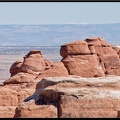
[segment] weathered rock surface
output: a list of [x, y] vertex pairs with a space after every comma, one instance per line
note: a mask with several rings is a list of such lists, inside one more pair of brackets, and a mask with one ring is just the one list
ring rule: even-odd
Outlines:
[[120, 59], [120, 46], [116, 46], [118, 45], [114, 46], [114, 44], [112, 47], [116, 52], [119, 56]]
[[37, 77], [35, 75], [27, 73], [21, 72], [20, 72], [16, 74], [5, 81], [4, 80], [4, 84], [14, 84], [27, 83], [35, 79]]
[[53, 66], [54, 62], [50, 61], [51, 60], [44, 59], [45, 65], [45, 70], [48, 69], [49, 69]]
[[105, 76], [104, 72], [99, 62], [98, 56], [94, 54], [95, 55], [70, 55], [68, 56], [64, 59], [62, 61], [67, 69], [69, 73], [69, 75], [78, 75], [84, 77], [101, 77]]
[[14, 62], [10, 68], [11, 77], [18, 73], [20, 68], [22, 64], [22, 63], [23, 62], [18, 60]]
[[[115, 76], [95, 78], [82, 78], [78, 76], [67, 76], [65, 77], [48, 77], [39, 81], [37, 85], [34, 94], [25, 99], [16, 109], [16, 117], [21, 118], [27, 116], [25, 117], [30, 117], [34, 114], [34, 110], [36, 110], [37, 106], [38, 104], [38, 108], [48, 106], [50, 105], [57, 108], [57, 112], [54, 117], [62, 118], [115, 118], [118, 116], [118, 112], [120, 108], [120, 78], [119, 76]], [[33, 106], [33, 114], [29, 109], [29, 105]], [[50, 111], [46, 113], [50, 115], [48, 116], [51, 117], [51, 114], [49, 114]], [[39, 114], [39, 110], [35, 112]], [[43, 113], [43, 117], [46, 116]], [[22, 106], [23, 108], [20, 107]], [[44, 113], [44, 108], [43, 111]]]
[[33, 102], [35, 101], [30, 101], [30, 103], [26, 102], [28, 103], [24, 103], [20, 105], [20, 106], [16, 108], [16, 112], [14, 118], [57, 118], [57, 108], [55, 106], [51, 105], [37, 105]]
[[0, 118], [13, 118], [15, 113], [16, 106], [0, 106]]
[[86, 42], [83, 40], [78, 40], [76, 41], [67, 43], [67, 44], [61, 46], [60, 53], [60, 54], [62, 57], [66, 57], [68, 55], [86, 55], [90, 54], [90, 53], [87, 42]]
[[[96, 52], [95, 52], [99, 58], [100, 64], [102, 64], [102, 67], [105, 73], [105, 74], [112, 75], [120, 75], [120, 73], [118, 74], [119, 73], [115, 74], [115, 73], [111, 71], [114, 71], [111, 69], [115, 69], [115, 72], [117, 68], [117, 72], [119, 68], [120, 70], [120, 59], [118, 54], [117, 51], [106, 42], [101, 38], [103, 37], [91, 37], [93, 38], [88, 38], [85, 40], [88, 44], [88, 46], [92, 46], [94, 47]], [[108, 72], [109, 71], [110, 71], [112, 72]]]
[[64, 76], [68, 75], [68, 71], [67, 70], [62, 62], [57, 62], [51, 66], [52, 67], [48, 69], [43, 72], [39, 75], [38, 76], [36, 79], [42, 79], [46, 77], [51, 77], [60, 76]]
[[25, 85], [20, 85], [22, 86], [19, 85], [14, 84], [10, 85], [0, 86], [0, 118], [13, 118], [15, 114], [15, 110], [18, 105], [27, 97], [28, 97], [32, 94], [34, 93], [35, 89], [35, 87], [33, 88], [26, 87]]
[[[103, 77], [106, 75], [120, 75], [120, 54], [120, 49], [117, 47], [113, 47], [107, 43], [107, 42], [102, 39], [102, 37], [90, 37], [92, 38], [88, 38], [83, 41], [83, 40], [74, 41], [61, 46], [60, 53], [60, 54], [63, 58], [61, 61], [63, 62], [69, 73], [69, 75], [78, 75], [82, 77]], [[88, 73], [91, 72], [90, 74]], [[94, 57], [95, 56], [97, 57]]]

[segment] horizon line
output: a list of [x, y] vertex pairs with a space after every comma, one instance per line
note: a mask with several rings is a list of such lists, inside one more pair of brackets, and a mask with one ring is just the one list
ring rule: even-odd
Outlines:
[[118, 23], [52, 23], [44, 24], [46, 23], [40, 24], [19, 24], [21, 23], [15, 24], [0, 24], [1, 25], [92, 25], [105, 24], [120, 24], [120, 22]]

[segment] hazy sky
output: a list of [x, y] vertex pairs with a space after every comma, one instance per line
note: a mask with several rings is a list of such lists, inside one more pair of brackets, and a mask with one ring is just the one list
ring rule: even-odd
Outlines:
[[114, 23], [120, 23], [120, 2], [0, 2], [0, 24], [62, 24], [71, 23], [86, 24], [84, 23], [93, 24]]

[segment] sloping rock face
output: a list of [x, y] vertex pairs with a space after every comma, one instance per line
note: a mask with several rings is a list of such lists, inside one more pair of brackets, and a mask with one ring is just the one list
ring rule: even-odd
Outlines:
[[102, 37], [90, 37], [92, 38], [88, 38], [85, 40], [80, 40], [72, 42], [66, 44], [61, 46], [60, 53], [60, 54], [63, 58], [61, 61], [63, 62], [69, 73], [69, 75], [78, 75], [84, 77], [103, 77], [106, 75], [120, 75], [120, 59], [119, 55], [120, 53], [120, 49], [113, 47], [103, 40]]
[[[118, 112], [120, 109], [120, 77], [118, 76], [114, 76], [95, 78], [83, 78], [79, 76], [69, 75], [70, 76], [62, 77], [48, 77], [39, 81], [36, 87], [36, 90], [33, 95], [30, 96], [23, 101], [16, 109], [15, 118], [31, 117], [35, 117], [35, 114], [37, 114], [36, 117], [45, 117], [66, 118], [114, 118], [118, 117]], [[47, 108], [47, 110], [44, 108], [48, 107], [46, 108], [51, 107], [51, 113]], [[43, 112], [43, 115], [39, 114]], [[47, 113], [44, 111], [48, 111]], [[32, 110], [29, 109], [31, 108]]]

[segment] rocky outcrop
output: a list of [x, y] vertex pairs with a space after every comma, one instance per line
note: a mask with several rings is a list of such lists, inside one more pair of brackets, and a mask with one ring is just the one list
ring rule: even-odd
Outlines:
[[[11, 77], [5, 81], [3, 86], [1, 86], [0, 91], [1, 102], [0, 107], [0, 118], [8, 117], [9, 118], [13, 118], [13, 117], [15, 114], [15, 109], [25, 98], [34, 93], [38, 79], [40, 80], [41, 79], [48, 76], [61, 76], [68, 75], [68, 71], [67, 70], [62, 62], [57, 62], [55, 63], [49, 60], [43, 59], [40, 51], [34, 50], [35, 51], [30, 51], [26, 56], [23, 62], [20, 62], [20, 65], [18, 60], [17, 62], [16, 62], [10, 67], [13, 68], [9, 70], [11, 70]], [[36, 113], [36, 111], [38, 110], [38, 106], [37, 108], [34, 107], [36, 110], [34, 110], [35, 114], [30, 113], [32, 117], [37, 117], [37, 114], [39, 114], [38, 117], [42, 116], [47, 117], [55, 117], [56, 115], [56, 108], [52, 106], [47, 106], [49, 107], [44, 106], [46, 107], [41, 107], [40, 106], [39, 111], [43, 109], [45, 110], [44, 112], [40, 112]], [[51, 112], [51, 116], [49, 115], [50, 114], [46, 115], [46, 111], [50, 111]], [[26, 117], [26, 114], [24, 110], [24, 114]], [[39, 56], [38, 59], [35, 57]], [[40, 60], [41, 62], [36, 62]], [[53, 112], [52, 114], [52, 110], [53, 108]], [[29, 67], [32, 66], [34, 67]], [[34, 71], [37, 70], [39, 71]], [[8, 111], [11, 110], [10, 112]], [[35, 64], [34, 62], [35, 60]], [[19, 67], [17, 66], [19, 65]], [[14, 72], [14, 76], [13, 74]], [[4, 106], [4, 110], [3, 108]], [[36, 69], [33, 69], [34, 68]]]
[[91, 37], [93, 38], [88, 38], [84, 40], [79, 40], [71, 42], [61, 46], [60, 55], [63, 57], [61, 61], [55, 62], [55, 63], [49, 60], [43, 58], [41, 51], [37, 50], [32, 50], [25, 56], [23, 61], [15, 61], [10, 68], [11, 77], [4, 82], [3, 86], [0, 86], [0, 118], [5, 117], [26, 118], [30, 117], [34, 118], [38, 117], [47, 118], [77, 118], [75, 117], [83, 118], [87, 117], [88, 118], [92, 117], [93, 118], [100, 117], [104, 118], [107, 117], [114, 118], [119, 116], [120, 102], [119, 90], [120, 82], [120, 49], [118, 46], [114, 46], [110, 45], [106, 42], [100, 37]]
[[14, 62], [10, 69], [11, 73], [11, 77], [5, 81], [4, 80], [4, 85], [9, 84], [15, 84], [28, 83], [37, 79], [41, 79], [45, 77], [52, 76], [50, 77], [59, 76], [63, 76], [68, 75], [68, 71], [67, 70], [62, 62], [57, 62], [55, 63], [49, 60], [45, 59], [43, 59], [41, 51], [35, 50], [31, 50], [26, 56], [25, 54], [24, 61], [19, 63], [19, 61]]
[[[118, 112], [120, 108], [120, 77], [118, 76], [105, 77], [97, 78], [83, 78], [79, 76], [68, 76], [64, 77], [50, 77], [40, 80], [37, 85], [34, 94], [25, 99], [16, 109], [16, 113], [14, 117], [20, 118], [27, 117], [38, 117], [45, 117], [68, 118], [115, 118], [118, 116]], [[47, 108], [52, 106], [51, 111], [44, 109]], [[43, 113], [43, 116], [40, 114]], [[46, 115], [45, 111], [47, 111]]]
[[80, 40], [68, 43], [64, 45], [62, 45], [60, 50], [60, 54], [63, 58], [61, 61], [63, 62], [68, 71], [70, 75], [78, 75], [84, 77], [103, 77], [107, 75], [120, 75], [120, 59], [119, 55], [120, 53], [120, 49], [115, 47], [113, 47], [107, 43], [107, 42], [102, 39], [102, 37], [90, 37], [92, 38], [88, 38], [83, 41], [84, 40]]
[[41, 51], [37, 50], [32, 50], [26, 55], [25, 56], [23, 62], [19, 61], [17, 61], [12, 65], [10, 69], [11, 77], [3, 83], [6, 84], [27, 83], [33, 80], [40, 79], [51, 76], [51, 77], [58, 76], [73, 75], [77, 75], [83, 77], [104, 77], [108, 75], [120, 75], [120, 58], [119, 56], [120, 52], [120, 48], [116, 46], [112, 46], [110, 45], [100, 37], [92, 37], [84, 40], [79, 40], [67, 43], [68, 44], [62, 45], [61, 44], [60, 55], [64, 58], [62, 58], [61, 62], [57, 62], [55, 63], [49, 60], [45, 59], [43, 59]]

